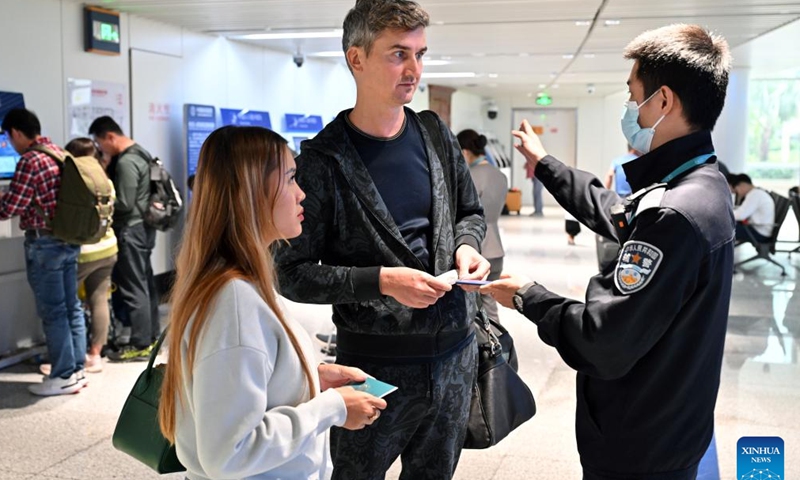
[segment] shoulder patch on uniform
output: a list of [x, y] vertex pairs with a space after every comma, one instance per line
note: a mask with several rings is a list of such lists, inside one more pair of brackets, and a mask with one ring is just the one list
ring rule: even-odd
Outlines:
[[629, 241], [624, 244], [620, 253], [614, 275], [615, 285], [622, 294], [628, 295], [641, 290], [648, 284], [655, 274], [663, 258], [662, 251], [649, 243], [638, 241]]

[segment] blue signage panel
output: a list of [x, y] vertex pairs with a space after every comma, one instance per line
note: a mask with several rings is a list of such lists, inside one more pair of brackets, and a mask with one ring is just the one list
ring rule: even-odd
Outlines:
[[308, 137], [304, 136], [293, 136], [294, 151], [299, 154], [301, 150], [301, 143], [304, 141], [308, 139]]
[[202, 145], [206, 139], [216, 128], [216, 112], [214, 106], [190, 104], [184, 104], [184, 127], [186, 134], [187, 162], [187, 178], [196, 172], [199, 155]]
[[[12, 178], [16, 168], [16, 165], [20, 157], [11, 145], [10, 140], [5, 132], [0, 133], [0, 179], [8, 179]], [[22, 93], [0, 91], [0, 124], [7, 113], [12, 109], [25, 107]]]
[[288, 114], [285, 114], [285, 131], [290, 132], [296, 132], [317, 133], [323, 129], [322, 117], [318, 115]]
[[271, 123], [270, 114], [267, 112], [242, 109], [244, 110], [223, 108], [220, 109], [222, 126], [232, 125], [245, 126], [258, 126], [271, 129]]

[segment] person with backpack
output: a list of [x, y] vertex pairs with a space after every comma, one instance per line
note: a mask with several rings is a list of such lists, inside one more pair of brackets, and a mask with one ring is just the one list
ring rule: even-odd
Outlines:
[[41, 383], [28, 386], [30, 393], [41, 396], [59, 395], [77, 393], [86, 383], [84, 371], [86, 346], [85, 319], [77, 295], [77, 263], [80, 247], [53, 236], [50, 220], [56, 210], [61, 181], [61, 168], [57, 160], [37, 148], [42, 147], [60, 156], [64, 152], [48, 138], [41, 135], [41, 125], [35, 114], [27, 109], [11, 109], [2, 121], [2, 130], [7, 133], [14, 149], [21, 155], [7, 193], [0, 198], [0, 221], [20, 215], [20, 228], [25, 231], [24, 246], [28, 281], [33, 291], [38, 314], [41, 318], [49, 357], [53, 366]]
[[[81, 245], [77, 271], [78, 285], [84, 284], [85, 302], [89, 305], [90, 318], [89, 325], [90, 329], [88, 353], [86, 354], [85, 369], [86, 373], [100, 373], [103, 368], [101, 353], [109, 335], [110, 315], [108, 296], [111, 286], [111, 272], [117, 260], [117, 240], [113, 230], [110, 226], [110, 219], [106, 219], [103, 236], [97, 241], [92, 240]], [[90, 138], [81, 137], [71, 140], [64, 148], [75, 163], [84, 166], [98, 166], [88, 173], [96, 183], [105, 182], [108, 186], [106, 203], [112, 207], [108, 212], [109, 217], [113, 210], [113, 203], [115, 196], [112, 183], [106, 176], [94, 142]], [[66, 173], [62, 171], [62, 187], [59, 193], [59, 199], [65, 198], [65, 189], [71, 187], [65, 177]], [[42, 363], [39, 370], [44, 374], [49, 374], [52, 368], [51, 363]], [[54, 229], [54, 233], [57, 237], [60, 233]], [[61, 211], [57, 208], [55, 216]]]
[[[82, 245], [78, 261], [78, 282], [84, 284], [85, 296], [91, 315], [91, 331], [89, 349], [86, 358], [85, 370], [89, 373], [100, 373], [103, 368], [101, 357], [101, 352], [107, 341], [110, 323], [110, 311], [108, 299], [108, 295], [111, 289], [111, 275], [117, 260], [118, 246], [116, 237], [113, 228], [107, 228], [105, 236], [97, 243]], [[65, 150], [75, 157], [98, 157], [99, 153], [90, 138], [81, 137], [73, 139], [65, 146]]]
[[150, 173], [152, 157], [145, 149], [123, 134], [121, 127], [108, 115], [94, 120], [89, 129], [89, 133], [101, 151], [112, 158], [106, 171], [114, 186], [117, 197], [114, 205], [113, 226], [118, 242], [118, 260], [111, 275], [116, 287], [114, 303], [120, 305], [119, 314], [123, 323], [129, 321], [131, 328], [130, 343], [108, 353], [108, 359], [114, 361], [147, 361], [153, 344], [160, 334], [158, 307], [159, 301], [151, 264], [151, 254], [155, 245], [156, 229], [144, 222], [144, 212], [148, 211], [151, 188]]

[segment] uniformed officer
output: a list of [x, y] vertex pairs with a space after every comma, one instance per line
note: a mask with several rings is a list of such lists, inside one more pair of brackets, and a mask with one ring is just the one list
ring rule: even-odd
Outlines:
[[517, 147], [544, 185], [567, 211], [600, 235], [617, 240], [622, 246], [618, 261], [590, 280], [584, 303], [557, 295], [527, 278], [510, 276], [482, 288], [482, 293], [492, 294], [504, 307], [515, 308], [535, 323], [543, 341], [556, 348], [565, 362], [577, 371], [576, 436], [585, 479], [693, 479], [714, 431], [714, 408], [718, 390], [732, 279], [734, 224], [729, 189], [717, 166], [710, 133], [723, 107], [731, 61], [726, 41], [697, 26], [675, 25], [644, 33], [627, 46], [624, 57], [635, 61], [628, 81], [630, 96], [621, 125], [629, 143], [645, 155], [623, 166], [634, 194], [624, 200], [588, 173], [572, 169], [548, 155], [526, 120], [514, 134], [521, 142]]

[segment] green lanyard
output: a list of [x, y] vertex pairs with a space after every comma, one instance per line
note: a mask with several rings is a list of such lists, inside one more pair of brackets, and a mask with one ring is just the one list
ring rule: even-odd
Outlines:
[[667, 183], [683, 173], [695, 167], [703, 164], [707, 162], [711, 157], [715, 156], [715, 151], [709, 154], [701, 155], [690, 160], [679, 167], [671, 173], [662, 179], [660, 183]]

